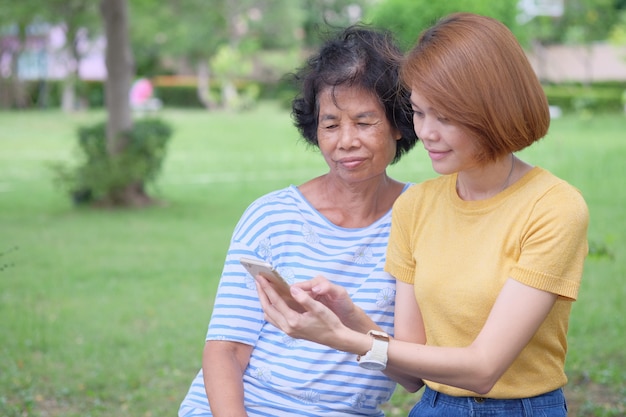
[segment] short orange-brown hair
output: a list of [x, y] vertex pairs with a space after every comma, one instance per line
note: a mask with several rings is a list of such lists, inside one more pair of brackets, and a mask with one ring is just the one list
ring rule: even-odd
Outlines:
[[417, 92], [432, 104], [441, 115], [468, 130], [477, 141], [480, 149], [479, 158], [492, 160], [505, 154], [523, 149], [546, 135], [550, 121], [548, 102], [542, 87], [522, 48], [513, 34], [503, 23], [491, 18], [469, 13], [456, 13], [445, 17], [421, 34], [416, 45], [409, 51], [402, 65], [401, 72], [402, 81], [408, 88]]

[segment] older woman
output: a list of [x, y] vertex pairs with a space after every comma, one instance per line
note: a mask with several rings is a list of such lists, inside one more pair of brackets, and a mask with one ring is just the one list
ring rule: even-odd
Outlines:
[[384, 330], [392, 332], [394, 310], [395, 280], [383, 270], [391, 217], [391, 208], [396, 199], [409, 186], [389, 177], [385, 170], [418, 142], [412, 123], [408, 91], [399, 85], [399, 65], [402, 55], [390, 34], [364, 27], [351, 27], [326, 43], [295, 76], [301, 91], [292, 104], [295, 122], [305, 140], [318, 148], [330, 168], [327, 173], [298, 186], [293, 186], [265, 195], [250, 205], [236, 227], [228, 251], [206, 339], [202, 369], [193, 382], [179, 410], [179, 416], [201, 416], [222, 415], [225, 409], [230, 416], [352, 415], [383, 416], [379, 406], [391, 397], [396, 383], [378, 372], [362, 370], [354, 361], [353, 355], [307, 341], [293, 339], [265, 320], [253, 278], [240, 264], [240, 257], [251, 257], [269, 262], [291, 283], [305, 281], [320, 273], [347, 293]]

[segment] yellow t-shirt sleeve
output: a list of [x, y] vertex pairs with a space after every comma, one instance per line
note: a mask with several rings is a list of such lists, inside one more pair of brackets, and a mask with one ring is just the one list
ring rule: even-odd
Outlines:
[[527, 222], [526, 232], [522, 237], [522, 247], [520, 259], [510, 272], [510, 277], [530, 286], [553, 293], [565, 298], [576, 299], [580, 285], [584, 260], [588, 251], [587, 234], [589, 215], [587, 207], [579, 191], [566, 183], [562, 182], [557, 184], [537, 201]]

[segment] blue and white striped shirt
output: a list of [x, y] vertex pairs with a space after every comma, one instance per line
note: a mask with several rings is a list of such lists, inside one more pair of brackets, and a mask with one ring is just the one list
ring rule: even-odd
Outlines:
[[[368, 371], [358, 366], [355, 355], [342, 352], [312, 342], [292, 338], [264, 320], [254, 281], [238, 261], [243, 256], [261, 259], [270, 263], [291, 283], [307, 280], [319, 274], [346, 288], [353, 300], [386, 332], [392, 333], [395, 295], [395, 280], [383, 270], [391, 220], [391, 210], [367, 228], [347, 229], [334, 225], [310, 205], [294, 185], [263, 196], [249, 206], [235, 228], [216, 297], [206, 339], [235, 341], [253, 346], [250, 362], [243, 376], [245, 405], [249, 416], [345, 416], [349, 415], [384, 416], [379, 406], [390, 399], [396, 384], [379, 371]], [[211, 416], [200, 370], [180, 408], [179, 417]]]

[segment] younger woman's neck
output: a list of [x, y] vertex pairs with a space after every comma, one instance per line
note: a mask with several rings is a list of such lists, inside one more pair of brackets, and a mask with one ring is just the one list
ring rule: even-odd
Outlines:
[[516, 180], [517, 176], [516, 172], [520, 162], [514, 154], [510, 153], [494, 162], [472, 171], [462, 171], [457, 174], [456, 187], [457, 193], [462, 200], [471, 201], [488, 199], [498, 194], [506, 189]]

